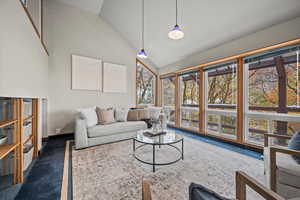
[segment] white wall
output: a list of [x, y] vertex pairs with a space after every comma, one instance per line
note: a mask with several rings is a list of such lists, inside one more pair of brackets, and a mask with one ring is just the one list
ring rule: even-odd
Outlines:
[[1, 29], [0, 34], [0, 96], [15, 97], [47, 97], [48, 57], [42, 46], [42, 45], [19, 0], [0, 0], [0, 25]]
[[[49, 62], [49, 84], [48, 117], [48, 131], [50, 135], [54, 135], [57, 128], [61, 128], [63, 133], [69, 133], [73, 132], [75, 110], [79, 108], [89, 107], [95, 105], [103, 107], [116, 106], [135, 106], [135, 66], [136, 52], [123, 38], [98, 16], [53, 0], [46, 0], [44, 4], [45, 20], [45, 37], [47, 46], [50, 53]], [[71, 90], [71, 54], [83, 55], [102, 59], [104, 61], [126, 65], [128, 69], [128, 94], [114, 94], [102, 93], [94, 91], [81, 91]]]
[[299, 17], [292, 20], [279, 24], [273, 26], [257, 32], [229, 42], [211, 49], [197, 53], [170, 65], [165, 66], [159, 69], [159, 74], [176, 71], [177, 69], [181, 69], [185, 67], [198, 65], [204, 63], [215, 60], [221, 58], [233, 55], [243, 52], [263, 47], [298, 38], [300, 38], [300, 17]]

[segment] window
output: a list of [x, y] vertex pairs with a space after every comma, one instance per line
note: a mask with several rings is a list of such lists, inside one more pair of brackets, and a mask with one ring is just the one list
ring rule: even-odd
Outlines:
[[182, 74], [180, 77], [180, 91], [181, 105], [180, 110], [181, 122], [181, 127], [189, 128], [198, 130], [199, 124], [199, 76], [198, 72], [187, 72], [189, 73]]
[[288, 134], [293, 134], [300, 129], [299, 119], [292, 117], [300, 113], [299, 96], [299, 46], [291, 46], [279, 49], [278, 49], [244, 58], [244, 66], [247, 71], [247, 88], [246, 101], [248, 104], [246, 112], [247, 118], [246, 127], [248, 127], [249, 131], [247, 131], [246, 140], [253, 143], [263, 143], [263, 133]]
[[137, 61], [136, 66], [136, 78], [137, 86], [136, 90], [137, 100], [137, 105], [155, 105], [156, 91], [156, 78], [157, 80], [156, 74], [153, 73], [148, 67], [141, 63], [142, 62]]
[[176, 78], [175, 76], [171, 76], [169, 77], [168, 77], [161, 79], [162, 85], [162, 105], [168, 119], [169, 124], [175, 124], [175, 84]]
[[225, 63], [214, 66], [210, 66], [205, 69], [206, 83], [206, 96], [207, 100], [206, 111], [206, 129], [208, 133], [225, 136], [226, 137], [236, 138], [236, 127], [237, 123], [236, 118], [237, 87], [237, 76], [236, 72], [237, 66], [236, 62], [228, 62], [230, 63]]

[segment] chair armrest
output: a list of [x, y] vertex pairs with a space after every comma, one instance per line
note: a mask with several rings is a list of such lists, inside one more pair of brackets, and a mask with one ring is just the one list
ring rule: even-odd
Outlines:
[[143, 181], [142, 186], [142, 200], [152, 200], [151, 192], [150, 188], [150, 184], [149, 181]]
[[277, 167], [276, 162], [276, 153], [282, 153], [291, 155], [298, 156], [300, 157], [300, 151], [292, 150], [286, 148], [276, 147], [270, 147], [270, 156], [271, 174], [271, 189], [276, 192], [277, 175], [276, 170]]
[[269, 145], [269, 137], [279, 138], [284, 139], [290, 139], [293, 137], [291, 136], [285, 135], [271, 134], [264, 134], [264, 147], [268, 147]]
[[76, 149], [80, 149], [88, 147], [88, 142], [87, 129], [87, 125], [85, 120], [83, 119], [77, 118], [75, 122], [75, 147]]
[[273, 191], [269, 189], [245, 173], [240, 171], [237, 171], [236, 174], [236, 199], [241, 200], [246, 200], [246, 186], [248, 186], [263, 197], [268, 200], [283, 200], [285, 199]]

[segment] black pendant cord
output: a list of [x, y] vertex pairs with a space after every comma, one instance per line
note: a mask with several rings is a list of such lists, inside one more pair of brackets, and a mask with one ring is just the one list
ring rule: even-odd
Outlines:
[[144, 0], [142, 0], [142, 49], [144, 49]]
[[178, 18], [177, 20], [178, 16], [178, 9], [177, 0], [176, 1], [176, 25], [178, 25]]

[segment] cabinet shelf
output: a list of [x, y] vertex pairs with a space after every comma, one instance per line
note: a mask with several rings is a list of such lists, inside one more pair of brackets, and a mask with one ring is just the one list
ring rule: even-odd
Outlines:
[[19, 144], [7, 144], [5, 145], [1, 145], [0, 148], [0, 159], [4, 158], [4, 157], [15, 149], [18, 145]]
[[24, 117], [23, 122], [25, 122], [29, 120], [33, 119], [33, 116], [29, 116], [25, 118]]
[[13, 124], [17, 122], [17, 120], [7, 120], [5, 121], [0, 121], [0, 128], [2, 128]]

